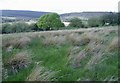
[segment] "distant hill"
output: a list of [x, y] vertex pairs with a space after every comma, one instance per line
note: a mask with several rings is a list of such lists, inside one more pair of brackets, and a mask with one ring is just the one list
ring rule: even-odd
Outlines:
[[91, 18], [95, 17], [93, 18], [99, 17], [105, 15], [113, 13], [111, 12], [82, 12], [78, 13], [80, 12], [76, 12], [74, 13], [69, 13], [61, 14], [61, 18], [64, 20], [71, 19], [69, 18], [77, 17], [81, 19], [87, 20], [87, 19]]
[[51, 12], [43, 12], [33, 11], [19, 10], [1, 10], [2, 12], [2, 16], [5, 17], [19, 17], [32, 18], [39, 18], [41, 15], [49, 13]]
[[[50, 12], [45, 12], [33, 11], [19, 10], [2, 10], [2, 16], [5, 17], [16, 17], [25, 18], [23, 19], [28, 18], [38, 18], [42, 15], [49, 13], [52, 13]], [[99, 17], [103, 15], [110, 14], [113, 12], [75, 12], [73, 13], [68, 13], [60, 14], [62, 20], [65, 21], [68, 19], [75, 17], [77, 17], [81, 19], [87, 19], [95, 17]]]

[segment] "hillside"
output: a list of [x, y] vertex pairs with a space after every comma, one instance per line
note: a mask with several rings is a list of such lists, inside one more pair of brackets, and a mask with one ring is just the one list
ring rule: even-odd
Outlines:
[[20, 80], [29, 81], [97, 81], [117, 81], [118, 79], [118, 32], [117, 34], [118, 27], [116, 26], [110, 26], [112, 27], [91, 28], [86, 29], [66, 30], [50, 31], [36, 32], [20, 33], [10, 34], [6, 34], [2, 35], [2, 42], [3, 42], [2, 46], [3, 70], [3, 80], [10, 81], [22, 81]]
[[[28, 18], [39, 18], [41, 15], [46, 14], [51, 12], [45, 12], [33, 11], [19, 10], [2, 10], [2, 16], [4, 17], [8, 16], [6, 17], [15, 17]], [[66, 20], [66, 19], [74, 17], [78, 17], [82, 19], [88, 19], [94, 17], [99, 17], [103, 15], [110, 14], [113, 12], [76, 12], [74, 13], [68, 13], [60, 14], [61, 18], [63, 19], [61, 20]]]
[[42, 12], [34, 11], [20, 10], [1, 10], [2, 12], [2, 16], [5, 17], [15, 17], [28, 18], [39, 18], [41, 15], [49, 13], [51, 12]]
[[112, 12], [77, 12], [73, 13], [69, 13], [61, 14], [61, 16], [62, 20], [66, 20], [74, 17], [77, 17], [81, 19], [86, 20], [92, 18], [96, 18], [100, 17], [104, 15], [112, 14]]

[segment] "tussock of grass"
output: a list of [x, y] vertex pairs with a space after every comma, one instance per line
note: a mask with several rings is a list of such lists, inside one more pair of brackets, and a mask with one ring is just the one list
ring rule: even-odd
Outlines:
[[84, 59], [86, 55], [85, 51], [80, 51], [78, 55], [75, 57], [74, 58], [73, 64], [74, 68], [81, 67], [82, 63], [81, 65], [82, 59]]
[[[10, 59], [9, 64], [13, 64], [15, 63], [13, 62], [18, 62], [18, 65], [21, 63], [26, 65], [26, 67], [28, 63], [29, 65], [30, 61], [30, 53], [29, 55], [27, 51], [22, 51], [24, 52], [21, 52], [17, 54]], [[16, 63], [16, 64], [17, 64], [17, 63]]]
[[31, 63], [30, 54], [29, 55], [27, 51], [23, 51], [25, 52], [21, 52], [13, 56], [7, 60], [7, 62], [3, 65], [7, 67], [5, 68], [8, 68], [8, 73], [17, 74], [21, 69], [28, 68]]
[[26, 47], [26, 45], [30, 42], [30, 38], [28, 37], [22, 37], [18, 38], [14, 38], [10, 40], [3, 41], [3, 48], [9, 48], [11, 46], [14, 48], [22, 48]]
[[37, 65], [36, 68], [35, 67], [31, 74], [27, 77], [27, 81], [46, 81], [51, 80], [52, 82], [54, 75], [55, 77], [55, 74], [56, 72], [48, 70], [43, 67]]
[[90, 42], [90, 38], [89, 38], [86, 36], [81, 35], [83, 36], [78, 36], [80, 35], [76, 33], [72, 33], [68, 35], [67, 34], [66, 38], [68, 41], [74, 45], [79, 45], [77, 46], [81, 45], [80, 46], [88, 44]]
[[44, 39], [42, 40], [44, 41], [42, 41], [44, 45], [54, 45], [58, 44], [59, 45], [64, 44], [66, 40], [64, 36], [51, 36], [53, 37], [48, 36]]
[[17, 81], [21, 80], [25, 80], [25, 79], [32, 69], [33, 65], [32, 64], [31, 53], [28, 51], [24, 51], [27, 49], [21, 49], [23, 50], [16, 48], [18, 49], [14, 48], [11, 52], [6, 52], [5, 48], [4, 50], [3, 48], [2, 54], [5, 56], [2, 56], [3, 60], [3, 64], [4, 62], [3, 67], [4, 67], [3, 71], [6, 70], [7, 70], [6, 73], [7, 78], [4, 78], [3, 76], [3, 80], [10, 80], [8, 81], [12, 80], [11, 81], [19, 80]]

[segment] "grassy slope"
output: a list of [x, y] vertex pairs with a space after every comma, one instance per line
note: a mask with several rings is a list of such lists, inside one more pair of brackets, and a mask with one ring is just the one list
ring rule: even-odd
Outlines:
[[[111, 47], [111, 43], [116, 36], [117, 38], [117, 32], [116, 27], [109, 29], [105, 29], [81, 30], [71, 31], [45, 32], [41, 33], [37, 32], [38, 33], [32, 33], [24, 34], [24, 37], [28, 37], [32, 40], [23, 48], [15, 47], [17, 45], [11, 45], [15, 48], [10, 52], [6, 52], [6, 49], [3, 49], [3, 63], [8, 64], [6, 62], [11, 58], [12, 58], [18, 53], [22, 51], [26, 50], [30, 52], [30, 56], [32, 59], [32, 64], [27, 68], [20, 70], [20, 72], [14, 75], [13, 74], [9, 74], [7, 79], [4, 80], [28, 80], [32, 78], [30, 76], [33, 71], [38, 72], [33, 70], [38, 66], [40, 67], [44, 67], [44, 68], [40, 75], [35, 75], [38, 80], [41, 78], [43, 80], [56, 80], [63, 81], [90, 80], [113, 80], [117, 79], [118, 69], [117, 67], [118, 63], [117, 49], [114, 45], [114, 43]], [[15, 37], [16, 38], [20, 39], [22, 35], [19, 34], [13, 37], [13, 35], [12, 34], [10, 35], [3, 35], [3, 42], [10, 42], [6, 40], [8, 39], [10, 40], [13, 38], [13, 42]], [[98, 53], [92, 49], [94, 48], [98, 49], [97, 45], [94, 44], [92, 42], [97, 42], [101, 41], [101, 40], [105, 42], [101, 43], [103, 44], [99, 43], [97, 44], [104, 47], [99, 47], [100, 51]], [[85, 35], [83, 36], [84, 32], [86, 34], [87, 32], [87, 38], [90, 39], [89, 43], [81, 44], [82, 43], [81, 38], [85, 43], [87, 39], [84, 39]], [[55, 74], [50, 77], [49, 76], [50, 72], [55, 72]], [[46, 72], [44, 71], [49, 72], [49, 74], [42, 75]], [[89, 46], [93, 46], [92, 45], [94, 46], [90, 49], [89, 50]], [[35, 64], [39, 62], [41, 63], [39, 64]], [[5, 68], [7, 68], [7, 67], [5, 64]], [[83, 55], [80, 54], [83, 52]], [[85, 57], [82, 56], [85, 54]], [[89, 33], [91, 33], [91, 37], [90, 35]], [[75, 50], [72, 49], [76, 48], [75, 49]], [[26, 78], [29, 77], [29, 79]]]

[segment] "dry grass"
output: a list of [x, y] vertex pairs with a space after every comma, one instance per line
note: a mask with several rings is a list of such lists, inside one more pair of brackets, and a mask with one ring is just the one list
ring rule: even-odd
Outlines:
[[72, 64], [74, 68], [76, 68], [81, 66], [81, 62], [83, 58], [84, 59], [86, 55], [85, 51], [83, 49], [82, 52], [81, 50], [75, 58], [74, 56], [73, 63], [74, 64]]
[[75, 44], [79, 44], [80, 42], [80, 36], [79, 35], [75, 33], [70, 33], [72, 34], [68, 34], [66, 37], [67, 40], [71, 43], [75, 45]]
[[90, 69], [91, 68], [95, 65], [99, 63], [99, 60], [100, 62], [106, 50], [104, 49], [106, 49], [106, 45], [105, 45], [102, 43], [101, 42], [103, 41], [99, 40], [92, 40], [87, 46], [85, 49], [86, 53], [90, 53], [92, 56], [88, 63], [86, 64], [85, 68]]
[[19, 42], [20, 47], [23, 47], [27, 45], [31, 40], [29, 37], [23, 37], [18, 40]]
[[88, 44], [85, 49], [86, 52], [89, 52], [93, 54], [98, 54], [96, 53], [103, 52], [104, 51], [106, 46], [101, 44], [97, 44], [94, 42], [92, 42]]
[[111, 51], [118, 50], [119, 46], [118, 42], [119, 44], [118, 39], [118, 37], [115, 37], [110, 44], [107, 49], [109, 51]]
[[42, 41], [43, 44], [46, 45], [55, 45], [60, 44], [58, 45], [64, 44], [66, 40], [64, 36], [46, 36]]
[[101, 59], [103, 55], [100, 51], [99, 53], [98, 53], [93, 56], [92, 57], [87, 64], [86, 63], [85, 69], [92, 69], [93, 67], [94, 66], [98, 64]]
[[85, 45], [89, 43], [90, 42], [90, 38], [84, 35], [80, 35], [77, 33], [70, 33], [72, 34], [68, 34], [66, 37], [67, 40], [74, 45], [79, 45], [77, 46], [81, 45]]
[[21, 38], [16, 38], [8, 39], [4, 41], [3, 42], [3, 46], [2, 44], [3, 48], [11, 48], [9, 47], [17, 48], [21, 48], [26, 47], [26, 45], [32, 40], [28, 37], [19, 37]]
[[69, 56], [69, 60], [67, 64], [71, 64], [75, 67], [80, 67], [82, 59], [83, 59], [85, 58], [87, 54], [91, 54], [92, 56], [91, 60], [89, 61], [87, 67], [91, 67], [90, 66], [95, 64], [101, 60], [103, 54], [106, 47], [106, 45], [104, 45], [103, 36], [100, 36], [100, 34], [97, 34], [96, 31], [87, 31], [80, 35], [75, 33], [73, 33], [67, 37], [69, 41], [70, 40], [74, 45], [85, 45], [85, 48], [81, 50], [80, 51], [80, 46], [76, 46], [75, 48], [71, 49]]
[[80, 67], [81, 65], [81, 61], [84, 57], [85, 59], [86, 54], [87, 54], [84, 49], [82, 50], [79, 49], [81, 48], [77, 46], [75, 47], [74, 47], [71, 49], [69, 54], [68, 59], [67, 65], [70, 65], [74, 68]]
[[69, 56], [68, 60], [67, 65], [72, 64], [74, 59], [78, 54], [80, 51], [80, 49], [77, 45], [76, 47], [70, 48], [69, 53], [69, 54], [68, 58]]
[[28, 62], [29, 64], [30, 56], [27, 51], [23, 51], [23, 52], [18, 53], [10, 59], [9, 63], [12, 64], [12, 62], [16, 61], [19, 62], [23, 62], [27, 64]]
[[109, 76], [105, 78], [104, 81], [108, 81], [109, 82], [114, 81], [118, 81], [119, 79], [119, 77], [111, 76], [112, 77]]
[[103, 36], [102, 36], [95, 32], [91, 31], [92, 32], [85, 32], [83, 35], [87, 36], [91, 41], [91, 42], [95, 42], [96, 44], [101, 43], [102, 43], [103, 39]]
[[81, 34], [75, 33], [68, 34], [66, 37], [66, 39], [72, 43], [74, 45], [81, 45], [79, 46], [83, 45], [86, 45], [90, 43], [91, 42], [95, 42], [96, 44], [101, 43], [103, 43], [103, 37], [98, 34], [94, 31], [87, 31]]
[[56, 73], [53, 71], [47, 70], [43, 67], [37, 65], [36, 67], [32, 72], [27, 78], [27, 81], [52, 81], [53, 78]]
[[9, 59], [6, 63], [7, 64], [3, 63], [5, 64], [3, 65], [8, 65], [13, 72], [13, 73], [17, 73], [20, 69], [26, 68], [30, 65], [31, 61], [30, 55], [27, 51], [23, 51], [23, 52], [18, 53], [14, 56]]

